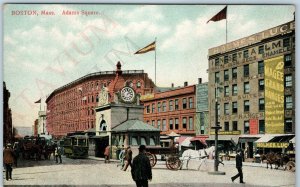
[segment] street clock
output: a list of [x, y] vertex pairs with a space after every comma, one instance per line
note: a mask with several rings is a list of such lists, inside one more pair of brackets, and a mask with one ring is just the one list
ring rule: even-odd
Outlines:
[[133, 88], [126, 86], [122, 88], [120, 92], [120, 96], [123, 101], [127, 103], [131, 103], [134, 102], [135, 98], [135, 90], [134, 92]]

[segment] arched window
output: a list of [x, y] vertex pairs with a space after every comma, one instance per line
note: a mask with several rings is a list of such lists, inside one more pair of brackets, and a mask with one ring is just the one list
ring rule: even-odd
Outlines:
[[141, 82], [139, 80], [136, 85], [137, 85], [137, 88], [141, 88]]
[[107, 127], [106, 121], [102, 119], [100, 123], [100, 131], [106, 131]]

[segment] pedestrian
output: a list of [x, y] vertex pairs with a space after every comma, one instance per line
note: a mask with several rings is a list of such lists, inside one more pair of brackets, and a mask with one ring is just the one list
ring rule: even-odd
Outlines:
[[146, 155], [146, 149], [145, 145], [141, 145], [139, 148], [139, 154], [133, 159], [131, 172], [133, 180], [135, 181], [136, 185], [136, 187], [148, 187], [148, 180], [152, 181], [152, 172], [149, 158]]
[[18, 160], [20, 151], [19, 147], [19, 143], [17, 142], [15, 142], [13, 147], [14, 157], [14, 162], [16, 168], [17, 166]]
[[55, 155], [56, 163], [58, 163], [58, 157], [60, 161], [60, 163], [62, 163], [62, 159], [61, 154], [62, 156], [62, 150], [60, 146], [56, 146], [55, 151]]
[[13, 171], [12, 167], [14, 162], [14, 153], [12, 147], [10, 143], [8, 143], [3, 151], [3, 159], [5, 167], [6, 173], [6, 180], [12, 180], [12, 169]]
[[110, 161], [110, 146], [108, 146], [110, 145], [106, 146], [104, 154], [105, 158], [105, 163], [109, 163]]
[[129, 145], [126, 149], [125, 154], [125, 166], [123, 168], [123, 172], [124, 170], [125, 172], [130, 164], [131, 169], [132, 167], [132, 151]]
[[242, 164], [242, 150], [240, 149], [237, 150], [236, 161], [236, 167], [238, 171], [238, 174], [232, 177], [231, 178], [231, 179], [233, 183], [235, 179], [239, 177], [240, 179], [240, 183], [246, 183], [243, 180]]

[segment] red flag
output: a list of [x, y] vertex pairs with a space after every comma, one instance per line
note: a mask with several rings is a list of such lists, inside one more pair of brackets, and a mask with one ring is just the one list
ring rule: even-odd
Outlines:
[[39, 99], [39, 100], [34, 103], [41, 103], [41, 99]]
[[222, 20], [227, 18], [227, 6], [223, 9], [209, 20], [208, 19], [207, 23], [210, 21], [214, 21], [214, 22]]

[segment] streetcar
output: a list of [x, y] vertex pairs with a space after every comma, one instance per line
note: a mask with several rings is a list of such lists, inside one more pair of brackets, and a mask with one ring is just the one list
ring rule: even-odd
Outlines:
[[73, 135], [69, 136], [66, 136], [63, 141], [64, 155], [69, 158], [86, 158], [88, 157], [89, 143], [88, 136], [82, 135]]

